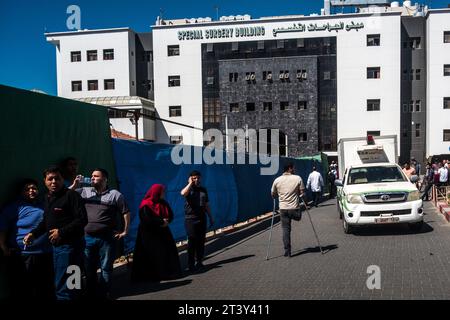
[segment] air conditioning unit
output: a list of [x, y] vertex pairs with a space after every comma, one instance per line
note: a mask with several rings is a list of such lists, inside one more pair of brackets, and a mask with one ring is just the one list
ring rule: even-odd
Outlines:
[[256, 78], [255, 74], [252, 74], [250, 77], [251, 80], [255, 80]]
[[279, 78], [280, 79], [284, 79], [284, 73], [280, 73]]
[[250, 75], [246, 75], [245, 80], [249, 81], [250, 79]]
[[272, 80], [272, 74], [271, 73], [267, 75], [267, 80]]
[[289, 79], [289, 73], [285, 73], [284, 76], [285, 79]]
[[301, 72], [298, 72], [296, 77], [297, 79], [301, 79], [303, 75], [302, 74]]
[[303, 73], [302, 75], [302, 79], [307, 79], [307, 73]]

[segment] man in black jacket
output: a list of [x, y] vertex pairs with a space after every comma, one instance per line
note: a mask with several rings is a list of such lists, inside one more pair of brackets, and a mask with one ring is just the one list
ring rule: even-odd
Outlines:
[[42, 222], [24, 238], [24, 243], [27, 245], [31, 244], [34, 239], [48, 232], [48, 236], [50, 241], [53, 246], [53, 258], [55, 277], [56, 296], [58, 300], [71, 300], [76, 299], [80, 296], [81, 288], [76, 284], [80, 281], [74, 281], [75, 286], [67, 287], [67, 281], [73, 272], [80, 274], [80, 270], [83, 262], [84, 234], [84, 228], [87, 223], [87, 216], [83, 201], [78, 193], [64, 187], [64, 181], [60, 169], [56, 167], [52, 167], [44, 171], [44, 183], [48, 190], [47, 194], [44, 201], [44, 218]]

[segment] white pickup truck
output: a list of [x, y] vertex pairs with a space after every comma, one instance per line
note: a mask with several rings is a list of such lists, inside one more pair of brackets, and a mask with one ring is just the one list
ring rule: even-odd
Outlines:
[[[341, 139], [338, 144], [338, 159], [340, 172], [344, 172], [342, 180], [336, 180], [339, 217], [343, 220], [344, 233], [351, 233], [355, 226], [381, 224], [404, 223], [409, 225], [413, 230], [417, 231], [421, 229], [423, 224], [423, 206], [420, 193], [415, 186], [402, 171], [400, 167], [395, 163], [397, 159], [397, 136], [381, 136], [374, 139], [370, 137]], [[417, 177], [410, 179], [415, 181]]]

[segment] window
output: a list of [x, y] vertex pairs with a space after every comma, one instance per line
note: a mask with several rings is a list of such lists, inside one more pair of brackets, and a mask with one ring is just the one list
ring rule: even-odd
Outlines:
[[368, 35], [367, 36], [367, 46], [380, 46], [380, 34], [370, 34]]
[[180, 117], [182, 115], [181, 112], [181, 106], [169, 106], [169, 117]]
[[264, 50], [264, 41], [258, 41], [257, 44], [257, 49], [260, 50]]
[[416, 137], [420, 137], [420, 129], [421, 125], [418, 123], [416, 123], [415, 126], [415, 135]]
[[272, 72], [270, 71], [263, 71], [262, 77], [264, 81], [272, 81]]
[[232, 51], [238, 51], [239, 49], [239, 43], [237, 42], [233, 42], [232, 45]]
[[378, 136], [382, 135], [380, 133], [380, 131], [367, 131], [367, 136], [369, 135], [374, 136]]
[[229, 73], [229, 82], [237, 82], [238, 78], [238, 73]]
[[283, 49], [285, 46], [285, 41], [283, 40], [277, 40], [277, 49]]
[[450, 31], [444, 31], [444, 43], [450, 43]]
[[289, 106], [289, 102], [287, 101], [281, 101], [280, 104], [280, 110], [287, 110]]
[[408, 79], [408, 71], [409, 70], [405, 69], [404, 68], [402, 76], [402, 80], [403, 80], [407, 81]]
[[301, 100], [302, 101], [298, 101], [298, 110], [306, 110], [307, 108], [307, 101]]
[[87, 51], [87, 61], [97, 61], [97, 50], [89, 50], [91, 51]]
[[103, 52], [103, 60], [114, 60], [114, 49], [104, 49]]
[[88, 80], [88, 91], [93, 91], [98, 90], [98, 80]]
[[408, 111], [408, 104], [404, 103], [403, 106], [403, 113], [407, 113]]
[[76, 52], [71, 52], [71, 62], [81, 62], [81, 51], [74, 51]]
[[421, 69], [416, 69], [415, 72], [415, 80], [420, 80], [421, 78]]
[[207, 77], [207, 85], [214, 85], [214, 77]]
[[153, 80], [144, 80], [143, 82], [142, 80], [142, 85], [147, 91], [151, 91], [153, 87]]
[[181, 136], [170, 136], [170, 144], [182, 144], [183, 140], [183, 137]]
[[230, 103], [230, 112], [239, 112], [239, 104], [237, 103]]
[[207, 50], [205, 50], [209, 53], [214, 52], [214, 44], [212, 43], [207, 43]]
[[289, 81], [289, 76], [290, 78], [289, 71], [290, 70], [281, 70], [279, 74], [279, 77], [280, 81]]
[[380, 99], [368, 99], [367, 102], [367, 111], [380, 111]]
[[112, 109], [108, 109], [108, 116], [110, 119], [115, 118], [129, 118], [129, 113], [136, 111], [137, 110], [122, 110]]
[[263, 111], [272, 111], [272, 102], [263, 102]]
[[323, 79], [326, 80], [331, 80], [331, 73], [330, 71], [326, 71], [325, 70]]
[[444, 97], [443, 100], [443, 108], [446, 109], [450, 109], [450, 97]]
[[305, 47], [304, 40], [305, 39], [297, 39], [297, 47], [301, 47], [301, 48]]
[[444, 129], [443, 132], [443, 141], [450, 141], [450, 129]]
[[421, 112], [421, 100], [416, 100], [415, 103], [415, 112]]
[[180, 50], [179, 45], [169, 45], [168, 48], [168, 56], [179, 56], [180, 54]]
[[368, 67], [367, 70], [367, 79], [379, 79], [380, 77], [380, 67]]
[[410, 38], [409, 45], [410, 43], [410, 48], [414, 50], [415, 49], [421, 49], [421, 38], [419, 37], [413, 37], [415, 38]]
[[307, 140], [307, 133], [305, 132], [301, 132], [303, 133], [299, 133], [298, 136], [298, 141], [301, 142], [306, 142]]
[[169, 76], [168, 79], [168, 86], [171, 87], [179, 87], [180, 85], [180, 76]]
[[411, 112], [411, 114], [414, 110], [414, 101], [410, 101], [409, 108], [409, 112]]
[[78, 91], [82, 91], [82, 81], [72, 81], [72, 90], [73, 92]]
[[115, 88], [115, 80], [113, 79], [105, 79], [104, 82], [104, 89], [107, 90], [114, 90]]
[[[298, 69], [297, 72], [297, 76], [296, 76], [299, 81], [301, 80], [302, 81], [307, 79], [307, 74], [306, 69]], [[331, 71], [330, 73], [330, 80], [331, 78]], [[325, 73], [324, 76], [325, 78]]]
[[257, 79], [256, 78], [255, 72], [246, 72], [245, 80], [248, 82], [253, 82]]
[[255, 103], [246, 103], [246, 111], [255, 111]]
[[143, 61], [146, 62], [152, 62], [153, 60], [153, 52], [151, 51], [145, 51], [143, 55]]
[[444, 65], [444, 76], [450, 76], [450, 64], [446, 64], [448, 65]]

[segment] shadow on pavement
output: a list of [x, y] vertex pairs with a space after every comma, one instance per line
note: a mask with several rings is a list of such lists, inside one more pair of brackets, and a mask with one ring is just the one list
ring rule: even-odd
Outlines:
[[[310, 253], [320, 253], [320, 249], [317, 245], [317, 247], [311, 247], [304, 249], [303, 249], [298, 252], [291, 255], [291, 257], [294, 257]], [[329, 252], [338, 248], [338, 245], [329, 245], [325, 246], [322, 246], [323, 255]]]
[[173, 288], [188, 285], [193, 281], [190, 279], [180, 280], [176, 280], [164, 282], [144, 282], [134, 283], [130, 281], [130, 276], [129, 267], [123, 266], [127, 270], [123, 270], [122, 274], [118, 276], [114, 276], [114, 279], [112, 291], [112, 297], [115, 299], [126, 296], [127, 297], [146, 294], [161, 291], [167, 290]]
[[219, 261], [209, 264], [205, 264], [204, 267], [199, 270], [196, 271], [195, 274], [200, 274], [208, 272], [208, 271], [213, 269], [222, 267], [224, 264], [237, 262], [248, 258], [254, 257], [256, 255], [245, 255], [243, 256], [235, 257], [228, 259]]
[[382, 236], [393, 235], [393, 236], [397, 235], [420, 234], [429, 233], [435, 230], [428, 223], [424, 223], [421, 229], [417, 231], [409, 228], [408, 225], [404, 224], [380, 225], [362, 226], [354, 228], [353, 235], [358, 236]]

